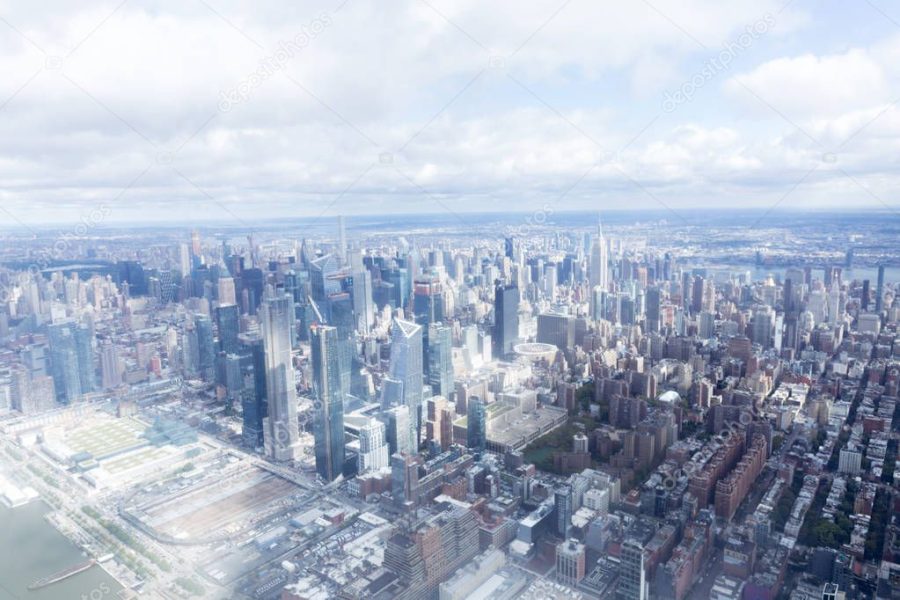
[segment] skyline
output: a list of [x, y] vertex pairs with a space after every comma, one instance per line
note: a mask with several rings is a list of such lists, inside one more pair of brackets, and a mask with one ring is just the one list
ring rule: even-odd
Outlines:
[[820, 6], [800, 0], [732, 3], [726, 9], [709, 2], [643, 2], [611, 11], [574, 1], [482, 7], [473, 2], [405, 2], [388, 8], [355, 1], [257, 7], [241, 2], [133, 3], [126, 0], [36, 11], [22, 4], [1, 12], [0, 121], [5, 143], [0, 151], [0, 200], [5, 221], [30, 226], [47, 218], [77, 223], [98, 206], [108, 206], [107, 222], [196, 220], [218, 212], [220, 221], [249, 219], [266, 211], [287, 217], [456, 212], [522, 210], [609, 210], [618, 207], [679, 212], [694, 207], [871, 209], [895, 212], [897, 99], [900, 94], [896, 57], [900, 49], [900, 16], [874, 0], [858, 6]]

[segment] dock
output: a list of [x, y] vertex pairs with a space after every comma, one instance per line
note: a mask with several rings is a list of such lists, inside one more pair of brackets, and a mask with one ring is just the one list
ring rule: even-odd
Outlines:
[[92, 559], [60, 571], [49, 576], [36, 580], [28, 586], [28, 590], [34, 591], [62, 581], [85, 571], [91, 568], [97, 563]]

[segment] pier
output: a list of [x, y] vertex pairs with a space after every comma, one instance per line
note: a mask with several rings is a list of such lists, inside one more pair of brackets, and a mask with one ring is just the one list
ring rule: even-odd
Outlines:
[[28, 589], [34, 591], [62, 581], [87, 570], [96, 565], [96, 560], [90, 560], [65, 569], [46, 577], [38, 579], [28, 586]]

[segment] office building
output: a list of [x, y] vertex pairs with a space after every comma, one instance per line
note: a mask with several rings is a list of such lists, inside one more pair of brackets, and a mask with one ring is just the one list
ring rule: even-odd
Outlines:
[[315, 410], [313, 430], [315, 443], [315, 458], [317, 474], [325, 481], [333, 481], [342, 474], [345, 454], [343, 407], [343, 396], [341, 390], [341, 366], [339, 356], [339, 343], [337, 329], [330, 326], [314, 325], [310, 333], [312, 379]]
[[556, 578], [558, 582], [568, 586], [575, 587], [585, 576], [586, 546], [574, 540], [568, 540], [558, 544], [556, 548]]
[[618, 600], [648, 600], [648, 592], [644, 551], [642, 544], [636, 539], [626, 539], [622, 546], [618, 588], [617, 595]]
[[407, 447], [417, 452], [421, 439], [422, 406], [424, 382], [422, 326], [396, 318], [392, 327], [390, 365], [390, 377], [399, 384], [400, 403], [409, 409], [409, 425]]
[[452, 358], [452, 332], [451, 328], [441, 323], [433, 323], [428, 326], [427, 347], [427, 383], [431, 386], [433, 394], [443, 396], [448, 399], [452, 399], [454, 392], [454, 376]]
[[487, 441], [486, 421], [487, 419], [485, 402], [477, 396], [471, 396], [468, 401], [467, 408], [467, 446], [477, 452], [485, 452]]
[[496, 358], [502, 358], [514, 351], [514, 347], [518, 340], [518, 311], [520, 299], [519, 290], [516, 285], [508, 285], [500, 283], [495, 287], [494, 321], [494, 329], [493, 340]]
[[259, 317], [262, 332], [265, 355], [267, 414], [264, 426], [266, 451], [269, 457], [280, 462], [293, 460], [299, 437], [297, 414], [297, 402], [292, 359], [291, 334], [291, 314], [293, 310], [293, 301], [286, 295], [276, 296], [266, 298], [260, 306]]

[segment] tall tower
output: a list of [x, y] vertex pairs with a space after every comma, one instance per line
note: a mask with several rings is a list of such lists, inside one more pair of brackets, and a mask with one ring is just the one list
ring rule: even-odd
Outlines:
[[88, 371], [92, 372], [89, 339], [83, 328], [78, 327], [75, 323], [71, 321], [48, 326], [48, 336], [50, 344], [51, 372], [54, 381], [58, 402], [68, 404], [77, 400], [83, 394], [92, 390], [88, 376]]
[[292, 460], [299, 437], [296, 394], [292, 361], [290, 313], [293, 309], [293, 304], [287, 295], [269, 297], [261, 304], [259, 314], [265, 354], [266, 388], [268, 407], [268, 415], [264, 424], [264, 440], [267, 454], [272, 459], [279, 462]]
[[483, 453], [486, 448], [486, 405], [483, 399], [476, 396], [471, 396], [468, 401], [467, 412], [467, 446], [477, 452]]
[[520, 299], [518, 286], [512, 285], [498, 284], [495, 290], [495, 304], [494, 308], [495, 314], [494, 341], [496, 348], [496, 357], [501, 358], [505, 355], [513, 352], [513, 348], [518, 338], [518, 311]]
[[646, 306], [646, 319], [648, 332], [658, 332], [661, 327], [661, 291], [659, 287], [655, 286], [651, 286], [647, 290], [645, 298]]
[[347, 244], [344, 218], [342, 215], [338, 217], [338, 224], [339, 234], [338, 245], [339, 243], [338, 253], [342, 266], [347, 262]]
[[427, 379], [432, 388], [434, 394], [450, 399], [454, 391], [454, 380], [452, 358], [452, 331], [450, 327], [439, 323], [431, 323], [429, 327], [427, 343]]
[[598, 286], [602, 288], [604, 291], [608, 291], [608, 247], [607, 242], [603, 234], [602, 225], [598, 217], [598, 233], [595, 239], [591, 250], [590, 273], [590, 285], [592, 289]]
[[108, 390], [119, 386], [122, 382], [122, 368], [116, 345], [110, 340], [106, 340], [101, 347], [101, 367], [102, 385], [104, 389]]
[[333, 481], [342, 474], [345, 454], [344, 436], [343, 395], [341, 391], [341, 366], [339, 352], [339, 340], [336, 327], [317, 325], [311, 329], [311, 357], [313, 392], [316, 403], [314, 422], [316, 472], [326, 481]]
[[409, 411], [408, 446], [415, 452], [419, 446], [421, 434], [422, 406], [424, 380], [423, 363], [423, 335], [421, 326], [405, 320], [395, 319], [392, 329], [390, 365], [390, 378], [400, 383], [401, 404], [407, 406]]
[[883, 307], [884, 291], [884, 272], [885, 270], [884, 265], [879, 265], [877, 273], [876, 295], [875, 304], [875, 309], [877, 313], [881, 312]]

